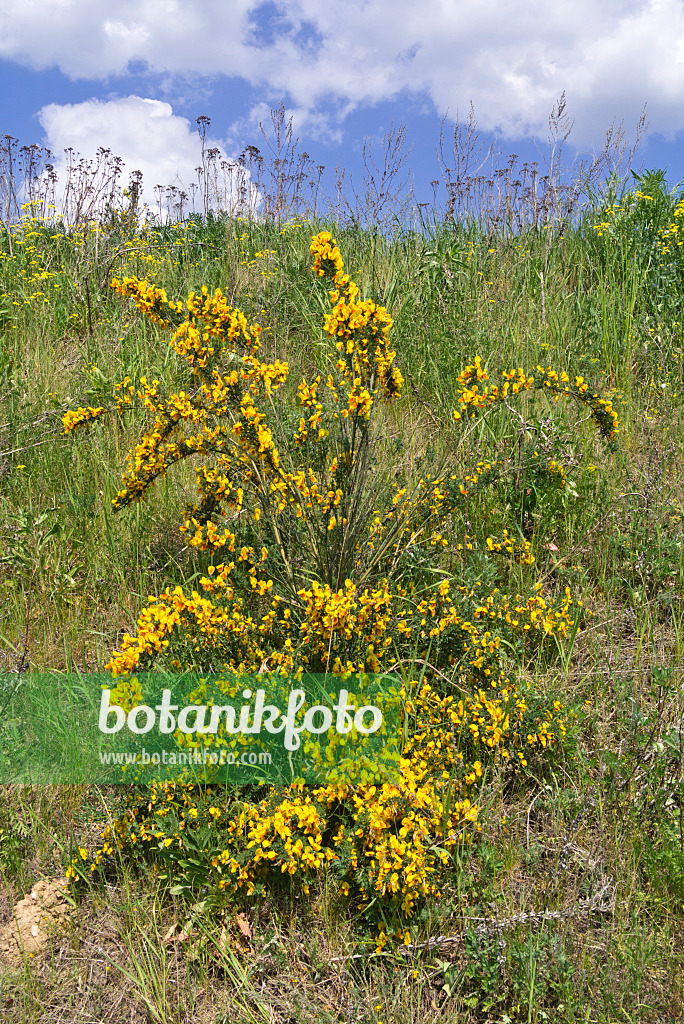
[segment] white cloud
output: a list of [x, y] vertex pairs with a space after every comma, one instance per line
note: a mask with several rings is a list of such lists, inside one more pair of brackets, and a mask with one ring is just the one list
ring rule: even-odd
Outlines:
[[[95, 161], [98, 149], [109, 150], [113, 157], [120, 157], [124, 163], [120, 183], [125, 186], [132, 171], [141, 171], [143, 175], [143, 199], [154, 211], [160, 194], [154, 190], [156, 185], [173, 186], [191, 196], [193, 183], [198, 184], [197, 168], [201, 165], [201, 143], [197, 133], [186, 119], [173, 114], [171, 105], [160, 101], [131, 96], [107, 101], [92, 100], [72, 105], [49, 104], [38, 113], [46, 136], [46, 145], [57, 157], [54, 164], [63, 190], [70, 162], [74, 164], [74, 157], [63, 153], [69, 149], [87, 160]], [[226, 182], [233, 182], [233, 195], [228, 198], [237, 202], [235, 175], [226, 167]], [[220, 148], [220, 143], [207, 137], [205, 141], [206, 148]], [[201, 191], [197, 190], [196, 208], [202, 210]]]
[[240, 40], [247, 32], [247, 13], [255, 5], [252, 0], [161, 0], [118, 0], [114, 8], [109, 0], [21, 0], [0, 0], [0, 56], [18, 60], [34, 68], [58, 67], [71, 78], [100, 79], [125, 72], [130, 61], [145, 61], [152, 70], [211, 72], [231, 70], [226, 63], [235, 65], [235, 74], [243, 74], [246, 51]]
[[465, 111], [472, 99], [482, 129], [498, 128], [511, 137], [544, 130], [551, 106], [564, 90], [576, 125], [573, 141], [585, 144], [596, 143], [615, 116], [633, 125], [646, 101], [651, 129], [670, 136], [684, 127], [684, 7], [679, 0], [554, 0], [540, 6], [525, 0], [421, 0], [325, 0], [277, 0], [268, 4], [251, 0], [118, 0], [115, 14], [107, 0], [0, 0], [0, 55], [37, 67], [59, 66], [68, 76], [95, 79], [125, 73], [130, 61], [144, 61], [150, 70], [175, 75], [238, 76], [265, 90], [266, 102], [286, 96], [292, 107], [315, 124], [323, 104], [333, 104], [340, 117], [353, 108], [399, 98], [407, 90], [428, 95], [439, 113]]

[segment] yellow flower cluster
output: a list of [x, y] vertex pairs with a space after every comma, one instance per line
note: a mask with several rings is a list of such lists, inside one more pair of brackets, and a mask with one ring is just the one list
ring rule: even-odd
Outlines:
[[344, 271], [344, 263], [339, 248], [329, 232], [321, 232], [313, 238], [310, 248], [311, 253], [314, 257], [313, 270], [318, 277], [333, 276]]
[[[199, 582], [205, 596], [194, 590], [188, 597], [179, 586], [149, 600], [149, 606], [140, 614], [135, 637], [125, 633], [120, 652], [114, 652], [107, 667], [118, 677], [146, 667], [170, 646], [184, 650], [189, 643], [200, 663], [208, 658], [238, 673], [258, 672], [266, 658], [270, 668], [290, 672], [298, 663], [313, 671], [328, 671], [344, 677], [356, 671], [381, 672], [392, 664], [397, 647], [412, 649], [419, 658], [429, 654], [452, 667], [467, 666], [485, 678], [495, 675], [502, 640], [551, 635], [566, 637], [575, 620], [574, 607], [581, 607], [567, 589], [562, 599], [547, 602], [537, 586], [527, 598], [495, 589], [485, 593], [479, 580], [474, 586], [457, 585], [445, 577], [431, 589], [429, 596], [420, 598], [413, 587], [391, 586], [385, 578], [379, 587], [359, 589], [350, 579], [337, 592], [318, 582], [297, 591], [297, 604], [287, 602], [277, 593], [271, 596], [274, 581], [263, 574], [262, 561], [251, 548], [244, 547], [234, 561], [213, 567]], [[270, 596], [269, 608], [260, 615], [252, 614], [230, 579], [237, 560], [247, 570], [251, 589], [261, 597]], [[507, 534], [499, 542], [488, 536], [484, 550], [493, 553], [505, 552], [532, 563], [529, 544], [515, 544]], [[234, 534], [230, 546], [234, 552]]]
[[[499, 402], [504, 402], [511, 396], [534, 389], [545, 389], [557, 402], [562, 396], [576, 399], [591, 409], [592, 417], [602, 434], [611, 440], [615, 440], [618, 430], [618, 417], [610, 400], [601, 398], [598, 394], [589, 392], [589, 386], [582, 376], [576, 376], [573, 382], [566, 372], [559, 373], [551, 367], [536, 366], [540, 377], [527, 376], [522, 368], [502, 373], [504, 382], [502, 386], [484, 383], [490, 380], [489, 374], [482, 366], [480, 357], [476, 356], [473, 364], [466, 367], [457, 379], [458, 400], [462, 409], [468, 409], [471, 417], [476, 416], [478, 411], [489, 408]], [[455, 411], [455, 418], [460, 420], [460, 413]]]
[[176, 329], [169, 344], [192, 365], [196, 363], [203, 370], [220, 349], [232, 351], [239, 346], [246, 352], [254, 353], [258, 350], [261, 328], [258, 324], [248, 325], [244, 313], [230, 306], [219, 288], [210, 296], [207, 287], [203, 285], [200, 296], [190, 291], [185, 304], [186, 315], [180, 319], [185, 310], [183, 302], [174, 303], [168, 300], [166, 291], [135, 277], [127, 277], [122, 280], [114, 279], [111, 286], [123, 297], [131, 297], [139, 310], [151, 320], [164, 328], [175, 325]]
[[100, 417], [105, 411], [104, 407], [81, 407], [76, 410], [69, 410], [62, 418], [65, 433], [72, 431], [77, 427]]
[[401, 922], [412, 916], [423, 898], [438, 895], [447, 878], [452, 851], [466, 843], [479, 828], [477, 795], [491, 761], [527, 766], [528, 758], [544, 751], [565, 734], [566, 726], [558, 701], [541, 715], [532, 713], [524, 695], [501, 673], [499, 678], [467, 697], [444, 696], [427, 684], [412, 683], [402, 689], [409, 734], [400, 763], [400, 781], [361, 785], [333, 784], [307, 789], [299, 783], [284, 789], [273, 787], [257, 801], [244, 798], [227, 802], [218, 789], [207, 792], [182, 784], [154, 784], [147, 792], [134, 794], [129, 811], [103, 833], [104, 846], [94, 852], [88, 872], [81, 854], [72, 861], [70, 877], [91, 873], [116, 842], [121, 850], [139, 847], [173, 865], [194, 842], [192, 835], [202, 827], [213, 837], [205, 840], [204, 883], [217, 894], [242, 893], [249, 896], [267, 882], [286, 875], [297, 880], [305, 893], [314, 879], [324, 871], [336, 877], [340, 890], [363, 911], [379, 900]]
[[318, 276], [331, 276], [333, 286], [329, 293], [333, 306], [332, 312], [325, 315], [324, 327], [331, 336], [340, 339], [335, 343], [340, 356], [337, 366], [344, 380], [352, 385], [349, 397], [348, 411], [359, 411], [367, 419], [379, 386], [387, 400], [400, 394], [403, 381], [402, 373], [393, 364], [396, 353], [389, 348], [388, 335], [393, 323], [386, 309], [370, 300], [359, 301], [359, 289], [344, 271], [344, 265], [337, 245], [328, 232], [323, 232], [314, 237], [310, 247], [314, 260], [314, 269]]
[[668, 226], [658, 231], [658, 244], [662, 254], [666, 255], [672, 252], [672, 245], [677, 249], [684, 245], [684, 233], [681, 222], [684, 217], [684, 199], [678, 202], [674, 211], [674, 218]]

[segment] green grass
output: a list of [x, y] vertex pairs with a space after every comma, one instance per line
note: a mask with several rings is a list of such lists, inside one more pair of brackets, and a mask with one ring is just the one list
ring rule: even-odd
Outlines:
[[[513, 667], [534, 698], [557, 697], [577, 712], [574, 734], [543, 775], [494, 773], [482, 795], [482, 831], [456, 866], [450, 886], [414, 920], [407, 949], [367, 954], [362, 927], [323, 877], [307, 902], [284, 890], [214, 913], [173, 895], [155, 873], [121, 857], [107, 880], [84, 893], [73, 908], [71, 931], [21, 968], [0, 967], [0, 1014], [3, 1020], [201, 1021], [528, 1022], [655, 1022], [683, 1020], [682, 939], [684, 927], [684, 739], [681, 735], [684, 627], [684, 323], [683, 260], [657, 249], [658, 229], [672, 222], [676, 201], [653, 176], [637, 183], [652, 200], [635, 200], [622, 215], [589, 208], [571, 225], [510, 235], [436, 220], [427, 232], [398, 231], [387, 239], [371, 229], [299, 221], [286, 226], [224, 218], [133, 233], [123, 225], [78, 236], [28, 221], [0, 246], [0, 671], [101, 670], [151, 593], [191, 580], [202, 564], [176, 533], [181, 509], [191, 498], [195, 475], [187, 468], [158, 486], [146, 504], [112, 514], [125, 454], [139, 436], [134, 419], [63, 437], [59, 416], [69, 408], [97, 404], [119, 379], [146, 374], [172, 386], [180, 371], [162, 333], [111, 293], [110, 278], [127, 274], [149, 276], [176, 299], [206, 283], [262, 323], [264, 351], [291, 364], [290, 386], [326, 367], [328, 352], [307, 247], [316, 230], [332, 229], [362, 294], [384, 300], [394, 319], [393, 346], [408, 386], [386, 423], [389, 439], [409, 429], [417, 450], [447, 451], [463, 468], [494, 452], [519, 460], [519, 471], [475, 500], [468, 513], [476, 529], [509, 530], [531, 540], [547, 595], [569, 586], [584, 606], [576, 631], [561, 645], [550, 639], [532, 658], [518, 652]], [[12, 907], [39, 877], [61, 875], [78, 845], [94, 842], [114, 813], [115, 792], [94, 787], [19, 788], [0, 791], [0, 926], [12, 920]], [[545, 366], [584, 376], [612, 398], [621, 418], [617, 452], [609, 457], [574, 407], [519, 407], [524, 417], [493, 415], [454, 439], [438, 426], [454, 405], [454, 378], [477, 354], [491, 370]], [[571, 485], [565, 493], [545, 490], [524, 467], [528, 446], [562, 456]], [[507, 587], [522, 587], [525, 567], [514, 567]]]

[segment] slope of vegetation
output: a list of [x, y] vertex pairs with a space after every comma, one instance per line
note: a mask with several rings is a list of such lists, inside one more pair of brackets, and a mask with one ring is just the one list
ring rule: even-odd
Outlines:
[[[267, 216], [210, 213], [146, 224], [129, 205], [71, 227], [34, 203], [0, 233], [0, 657], [3, 715], [15, 688], [41, 669], [93, 672], [111, 666], [124, 673], [152, 652], [141, 642], [141, 620], [182, 592], [187, 630], [167, 650], [168, 663], [230, 664], [250, 672], [276, 653], [289, 670], [305, 658], [340, 675], [351, 665], [393, 673], [405, 692], [410, 730], [402, 790], [232, 793], [12, 786], [0, 792], [1, 924], [37, 878], [71, 874], [72, 926], [47, 952], [0, 969], [3, 1020], [202, 1021], [672, 1021], [681, 1019], [684, 878], [682, 642], [683, 612], [684, 204], [656, 171], [623, 185], [612, 177], [575, 208], [499, 193], [498, 217], [485, 205], [477, 218], [452, 203], [415, 229], [368, 216], [287, 215], [277, 204]], [[219, 305], [244, 312], [243, 349], [225, 345], [203, 366], [245, 386], [229, 424], [240, 423], [221, 501], [206, 505], [220, 449], [170, 461], [152, 488], [143, 462], [127, 466], [125, 456], [183, 392], [186, 423], [202, 395], [202, 336], [189, 363], [181, 323], [216, 317]], [[226, 556], [209, 523], [229, 530], [244, 557], [229, 595], [246, 626], [241, 646], [205, 644], [191, 603], [227, 585]], [[340, 498], [306, 504], [300, 472], [344, 454], [352, 423], [362, 441], [364, 477], [338, 475]], [[290, 510], [287, 540], [269, 498], [275, 479]], [[229, 493], [242, 473], [250, 523], [237, 515]], [[339, 350], [340, 300], [367, 318], [352, 322]], [[357, 517], [353, 551], [337, 523], [347, 506]], [[291, 614], [265, 619], [273, 593], [287, 599]]]

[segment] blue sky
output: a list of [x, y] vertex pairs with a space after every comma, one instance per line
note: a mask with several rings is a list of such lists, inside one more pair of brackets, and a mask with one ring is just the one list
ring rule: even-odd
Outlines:
[[627, 139], [632, 138], [645, 104], [648, 129], [635, 166], [666, 169], [671, 186], [684, 179], [684, 5], [678, 0], [554, 0], [541, 5], [518, 0], [269, 0], [119, 0], [116, 5], [97, 0], [0, 0], [0, 133], [48, 146], [55, 153], [58, 172], [63, 169], [63, 150], [69, 146], [88, 158], [102, 145], [123, 158], [127, 172], [142, 169], [146, 201], [153, 202], [153, 185], [174, 183], [187, 190], [200, 159], [195, 119], [202, 114], [212, 118], [206, 141], [232, 160], [249, 144], [266, 149], [259, 126], [270, 124], [269, 111], [283, 102], [301, 146], [325, 171], [324, 181], [331, 190], [336, 165], [344, 166], [358, 190], [362, 188], [364, 139], [372, 135], [377, 142], [392, 125], [405, 124], [412, 182], [419, 201], [431, 198], [430, 181], [442, 179], [436, 151], [443, 122], [448, 154], [455, 121], [464, 120], [472, 102], [482, 142], [494, 141], [503, 158], [516, 152], [520, 162], [536, 160], [544, 172], [550, 111], [564, 92], [573, 127], [565, 152], [568, 165], [577, 155], [600, 152], [610, 124], [622, 125]]

